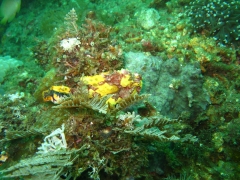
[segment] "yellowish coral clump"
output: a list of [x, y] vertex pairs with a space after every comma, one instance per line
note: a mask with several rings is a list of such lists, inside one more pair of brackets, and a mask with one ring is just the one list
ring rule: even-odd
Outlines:
[[0, 13], [2, 17], [3, 15], [3, 19], [1, 20], [1, 24], [6, 24], [6, 22], [11, 22], [14, 18], [17, 12], [19, 12], [21, 4], [21, 0], [3, 0], [0, 8]]
[[[138, 94], [140, 91], [142, 86], [142, 82], [141, 77], [139, 74], [129, 72], [128, 70], [122, 69], [122, 70], [111, 72], [104, 72], [97, 75], [91, 76], [87, 76], [81, 77], [81, 81], [88, 86], [88, 94], [90, 99], [96, 95], [100, 95], [98, 96], [103, 97], [107, 95], [113, 95], [107, 101], [107, 103], [111, 106], [112, 106], [118, 103], [123, 99], [128, 97], [132, 95]], [[65, 96], [69, 94], [71, 90], [69, 87], [63, 86], [52, 86], [51, 88], [47, 90], [42, 92], [43, 100], [46, 101], [51, 101], [54, 103], [58, 104], [60, 99]]]
[[91, 89], [89, 89], [89, 93], [90, 97], [93, 97], [93, 94], [96, 93], [100, 94], [100, 96], [104, 96], [110, 94], [116, 93], [118, 91], [118, 87], [115, 85], [111, 85], [105, 82], [105, 75], [109, 74], [109, 72], [105, 73], [102, 73], [98, 75], [90, 76], [86, 76], [80, 79], [85, 83], [85, 84], [90, 85], [95, 88]]
[[89, 94], [91, 98], [95, 93], [100, 94], [100, 96], [104, 96], [109, 94], [113, 94], [119, 92], [121, 89], [126, 88], [131, 89], [131, 93], [136, 93], [135, 89], [141, 89], [142, 83], [140, 76], [137, 74], [132, 74], [128, 71], [123, 69], [122, 70], [113, 72], [114, 73], [106, 72], [102, 73], [98, 75], [90, 76], [85, 76], [80, 79], [86, 84], [91, 86], [89, 89]]
[[83, 81], [87, 86], [88, 84], [89, 92], [89, 97], [92, 97], [97, 94], [101, 96], [102, 97], [111, 94], [114, 96], [110, 98], [109, 98], [107, 102], [110, 105], [114, 105], [121, 101], [122, 99], [135, 94], [139, 93], [140, 90], [142, 86], [142, 83], [140, 75], [131, 73], [127, 70], [123, 69], [122, 70], [111, 72], [105, 72], [98, 75], [90, 76], [85, 76], [80, 79]]

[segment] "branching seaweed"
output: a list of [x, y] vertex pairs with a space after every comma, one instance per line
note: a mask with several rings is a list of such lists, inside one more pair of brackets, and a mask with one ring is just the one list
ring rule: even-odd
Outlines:
[[177, 135], [179, 131], [175, 132], [171, 132], [166, 126], [166, 125], [174, 123], [178, 122], [177, 121], [176, 119], [171, 120], [160, 115], [157, 115], [152, 117], [146, 118], [141, 118], [139, 115], [137, 119], [133, 119], [132, 121], [134, 121], [131, 123], [135, 124], [131, 130], [126, 130], [123, 132], [136, 136], [140, 136], [141, 138], [148, 139], [164, 141], [176, 141], [180, 139], [180, 138], [175, 135]]
[[37, 155], [30, 158], [21, 160], [20, 162], [0, 172], [4, 174], [3, 178], [7, 178], [24, 177], [24, 179], [40, 179], [37, 177], [41, 177], [41, 179], [45, 179], [58, 180], [62, 174], [67, 173], [72, 170], [74, 162], [77, 160], [82, 153], [87, 147], [87, 145], [83, 145], [80, 149], [62, 150], [46, 153]]
[[58, 106], [54, 106], [53, 108], [86, 108], [94, 110], [104, 114], [108, 113], [107, 112], [108, 106], [107, 101], [111, 96], [112, 95], [107, 95], [103, 97], [97, 96], [92, 97], [94, 98], [89, 98], [87, 93], [86, 92], [82, 93], [81, 88], [74, 93], [70, 94], [70, 97], [64, 98], [63, 98]]
[[114, 109], [112, 109], [111, 113], [113, 114], [118, 112], [119, 111], [123, 110], [132, 105], [145, 99], [150, 95], [148, 94], [138, 95], [138, 94], [136, 95], [131, 95], [128, 97], [124, 99], [120, 102], [118, 103]]

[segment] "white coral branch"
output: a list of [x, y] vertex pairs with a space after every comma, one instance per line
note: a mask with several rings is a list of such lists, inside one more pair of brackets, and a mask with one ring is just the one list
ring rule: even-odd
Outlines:
[[65, 127], [63, 123], [62, 126], [62, 128], [59, 128], [55, 130], [49, 135], [44, 138], [44, 141], [41, 146], [41, 147], [38, 148], [39, 151], [37, 153], [43, 154], [41, 153], [47, 153], [51, 151], [56, 151], [62, 149], [66, 149], [67, 147], [67, 143], [65, 137], [64, 131]]

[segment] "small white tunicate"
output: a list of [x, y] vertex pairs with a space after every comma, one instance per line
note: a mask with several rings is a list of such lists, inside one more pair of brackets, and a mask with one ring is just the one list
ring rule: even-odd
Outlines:
[[93, 47], [95, 43], [93, 41], [89, 43], [91, 44], [90, 45]]
[[77, 39], [79, 38], [67, 38], [69, 39], [65, 39], [61, 40], [60, 45], [63, 49], [65, 51], [72, 52], [75, 48], [80, 46], [81, 42]]

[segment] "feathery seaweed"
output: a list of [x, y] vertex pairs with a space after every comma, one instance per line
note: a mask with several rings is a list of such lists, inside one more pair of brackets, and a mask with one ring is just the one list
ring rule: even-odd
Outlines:
[[63, 100], [59, 101], [59, 105], [55, 106], [52, 107], [55, 108], [86, 108], [94, 110], [104, 114], [108, 113], [107, 112], [108, 106], [107, 101], [111, 96], [112, 95], [107, 95], [103, 97], [97, 96], [97, 95], [91, 98], [88, 97], [88, 93], [86, 89], [80, 88], [78, 88], [76, 92], [70, 94], [70, 96], [62, 99]]
[[178, 121], [176, 120], [171, 120], [160, 115], [158, 115], [151, 117], [147, 118], [143, 118], [140, 116], [135, 116], [137, 117], [132, 119], [134, 126], [130, 126], [133, 128], [129, 130], [128, 129], [124, 130], [124, 132], [135, 136], [140, 136], [144, 138], [149, 139], [164, 141], [175, 141], [181, 139], [174, 134], [178, 134], [179, 131], [174, 132], [170, 132], [169, 129], [167, 129], [165, 125], [175, 123]]
[[113, 114], [118, 112], [119, 111], [123, 110], [132, 105], [147, 98], [150, 95], [148, 94], [144, 94], [140, 95], [136, 94], [135, 95], [131, 95], [128, 97], [119, 102], [114, 109], [112, 109], [111, 113]]
[[80, 149], [76, 150], [76, 149], [55, 151], [47, 153], [37, 155], [30, 158], [21, 160], [20, 162], [0, 172], [1, 173], [3, 174], [3, 178], [9, 178], [24, 177], [24, 179], [38, 179], [38, 177], [42, 177], [39, 179], [45, 179], [58, 180], [62, 174], [67, 173], [69, 173], [74, 166], [73, 165], [76, 160], [80, 155], [86, 148], [87, 145], [83, 145]]

